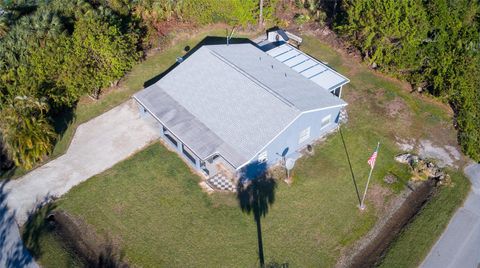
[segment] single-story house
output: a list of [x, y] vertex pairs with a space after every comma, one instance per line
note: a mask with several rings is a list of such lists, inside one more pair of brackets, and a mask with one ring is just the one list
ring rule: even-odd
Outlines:
[[288, 157], [297, 158], [302, 149], [338, 126], [340, 111], [348, 104], [340, 98], [342, 88], [349, 80], [326, 65], [285, 42], [277, 42], [273, 45], [248, 43], [216, 45], [205, 45], [199, 48], [158, 81], [134, 95], [142, 114], [153, 117], [159, 122], [161, 137], [168, 144], [195, 169], [207, 176], [212, 176], [221, 171], [229, 171], [234, 175], [250, 163], [257, 161], [270, 166]]

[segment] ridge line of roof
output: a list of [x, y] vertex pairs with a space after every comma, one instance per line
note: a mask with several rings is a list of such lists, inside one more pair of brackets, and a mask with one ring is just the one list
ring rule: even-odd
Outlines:
[[231, 67], [236, 70], [243, 75], [272, 95], [287, 105], [292, 108], [299, 112], [301, 112], [302, 111], [291, 102], [284, 97], [279, 94], [266, 85], [261, 82], [257, 79], [233, 63], [222, 56], [218, 53], [208, 48], [208, 46], [205, 46], [208, 51], [213, 55], [224, 62]]

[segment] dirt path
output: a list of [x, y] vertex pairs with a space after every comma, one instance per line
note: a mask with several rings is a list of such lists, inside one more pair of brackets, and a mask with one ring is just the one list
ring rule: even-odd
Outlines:
[[91, 177], [104, 171], [133, 154], [158, 138], [159, 132], [155, 122], [140, 118], [137, 108], [133, 100], [129, 100], [113, 109], [79, 126], [68, 150], [63, 156], [53, 160], [18, 179], [8, 182], [1, 186], [0, 197], [1, 204], [0, 211], [0, 267], [11, 267], [10, 263], [16, 258], [20, 258], [26, 261], [20, 267], [29, 263], [35, 267], [23, 246], [15, 222], [19, 225], [23, 225], [32, 211], [41, 203], [52, 198], [61, 196], [67, 192], [73, 187]]

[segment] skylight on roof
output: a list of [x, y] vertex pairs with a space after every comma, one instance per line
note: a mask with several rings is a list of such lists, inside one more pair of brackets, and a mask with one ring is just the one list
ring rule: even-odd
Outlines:
[[327, 90], [333, 90], [349, 82], [347, 78], [335, 71], [325, 64], [308, 55], [288, 44], [284, 44], [266, 51], [266, 53], [283, 63], [295, 71]]

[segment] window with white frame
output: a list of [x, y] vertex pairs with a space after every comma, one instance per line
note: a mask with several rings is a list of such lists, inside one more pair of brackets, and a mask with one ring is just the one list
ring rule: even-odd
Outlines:
[[331, 123], [331, 115], [328, 115], [324, 117], [321, 122], [321, 127], [323, 128], [327, 126]]
[[268, 152], [266, 151], [263, 152], [258, 155], [258, 162], [262, 163], [267, 161], [268, 159]]
[[311, 128], [309, 127], [305, 129], [300, 132], [299, 137], [298, 143], [300, 144], [306, 141], [310, 138], [310, 132]]

